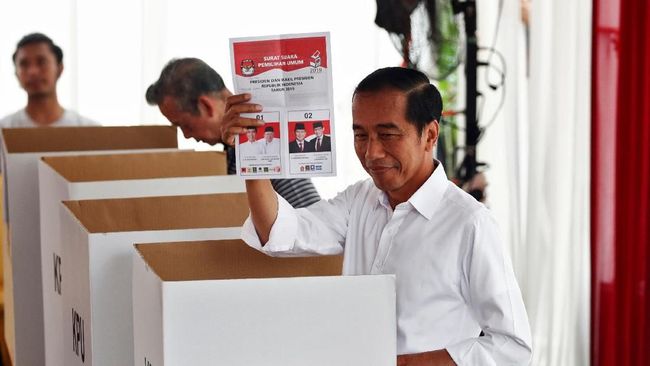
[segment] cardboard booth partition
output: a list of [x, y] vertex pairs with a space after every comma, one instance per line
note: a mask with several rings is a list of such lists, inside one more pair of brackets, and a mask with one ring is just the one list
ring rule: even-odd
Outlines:
[[245, 193], [225, 194], [76, 201], [66, 201], [61, 206], [62, 261], [65, 265], [63, 275], [66, 285], [63, 294], [63, 320], [64, 362], [65, 366], [84, 365], [120, 366], [133, 364], [133, 337], [131, 280], [133, 243], [240, 238], [241, 227], [249, 211]]
[[131, 127], [79, 127], [2, 129], [2, 168], [4, 183], [5, 213], [4, 217], [7, 224], [7, 234], [3, 239], [3, 256], [5, 315], [5, 334], [10, 356], [15, 365], [44, 365], [43, 310], [40, 259], [40, 233], [39, 210], [38, 161], [42, 156], [58, 155], [111, 153], [148, 150], [157, 152], [177, 148], [176, 128], [168, 126], [135, 126]]
[[242, 192], [246, 190], [240, 177], [227, 175], [227, 165], [225, 153], [218, 152], [173, 151], [175, 152], [43, 157], [39, 163], [39, 175], [41, 238], [41, 262], [43, 293], [43, 308], [45, 343], [45, 366], [64, 366], [62, 295], [68, 278], [63, 275], [65, 264], [61, 258], [60, 225], [59, 206], [61, 201], [78, 200], [162, 196]]
[[248, 365], [319, 366], [344, 365], [367, 366], [395, 366], [396, 356], [395, 278], [391, 275], [365, 276], [341, 276], [342, 256], [294, 258], [273, 258], [254, 250], [239, 240], [137, 245], [133, 257], [133, 310], [135, 353], [134, 364], [165, 366], [186, 365], [218, 365], [241, 366]]

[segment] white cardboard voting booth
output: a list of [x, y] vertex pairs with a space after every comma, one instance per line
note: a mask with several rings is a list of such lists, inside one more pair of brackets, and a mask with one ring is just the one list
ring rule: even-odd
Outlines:
[[394, 366], [396, 361], [395, 278], [391, 275], [367, 276], [341, 276], [342, 257], [273, 258], [254, 250], [239, 240], [137, 245], [133, 255], [133, 308], [135, 355], [133, 364], [162, 366], [205, 365], [247, 366], [251, 365], [316, 366], [350, 365], [359, 366]]
[[43, 312], [40, 255], [38, 162], [41, 157], [48, 155], [94, 154], [110, 152], [132, 152], [146, 149], [154, 151], [177, 148], [177, 129], [169, 126], [137, 126], [133, 127], [70, 127], [48, 128], [19, 128], [2, 130], [2, 168], [5, 186], [5, 216], [8, 234], [3, 242], [3, 259], [5, 306], [5, 336], [10, 356], [15, 365], [44, 365]]
[[67, 283], [64, 264], [61, 259], [60, 225], [59, 206], [61, 201], [95, 199], [142, 197], [218, 193], [241, 192], [246, 190], [240, 177], [227, 175], [227, 165], [225, 153], [218, 152], [173, 151], [173, 152], [73, 156], [55, 157], [43, 157], [39, 163], [40, 213], [41, 221], [41, 260], [43, 291], [43, 304], [45, 347], [45, 366], [64, 366], [63, 334], [67, 334], [67, 328], [63, 331], [62, 294]]
[[66, 263], [64, 273], [66, 284], [63, 294], [64, 344], [64, 362], [65, 366], [84, 365], [120, 366], [133, 364], [132, 285], [132, 261], [133, 243], [219, 239], [233, 239], [241, 236], [241, 227], [249, 211], [245, 193], [223, 194], [78, 201], [66, 201], [61, 205], [62, 262]]

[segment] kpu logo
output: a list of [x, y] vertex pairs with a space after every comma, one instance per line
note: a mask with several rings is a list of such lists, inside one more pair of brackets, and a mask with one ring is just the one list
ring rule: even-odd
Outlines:
[[312, 54], [311, 58], [310, 65], [312, 68], [319, 68], [321, 65], [321, 54], [319, 50], [317, 50]]
[[246, 59], [242, 60], [240, 65], [242, 74], [245, 76], [251, 76], [254, 74], [255, 70], [254, 63], [252, 59]]

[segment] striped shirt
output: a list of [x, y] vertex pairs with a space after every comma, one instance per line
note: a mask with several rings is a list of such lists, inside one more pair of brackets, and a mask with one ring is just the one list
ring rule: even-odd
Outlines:
[[[271, 179], [272, 186], [276, 192], [295, 208], [307, 207], [317, 202], [321, 199], [311, 180], [312, 179]], [[236, 159], [235, 148], [230, 146], [225, 146], [225, 150], [227, 155], [228, 174], [236, 174]]]

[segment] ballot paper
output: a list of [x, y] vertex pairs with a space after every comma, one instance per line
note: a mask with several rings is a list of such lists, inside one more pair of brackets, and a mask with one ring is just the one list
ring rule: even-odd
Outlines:
[[243, 117], [253, 118], [263, 121], [264, 125], [250, 129], [236, 138], [237, 174], [247, 179], [320, 177], [336, 175], [336, 163], [332, 87], [331, 59], [329, 33], [312, 33], [258, 37], [236, 38], [230, 39], [233, 78], [235, 94], [250, 93], [252, 97], [251, 103], [261, 104], [263, 109], [260, 113], [242, 114]]

